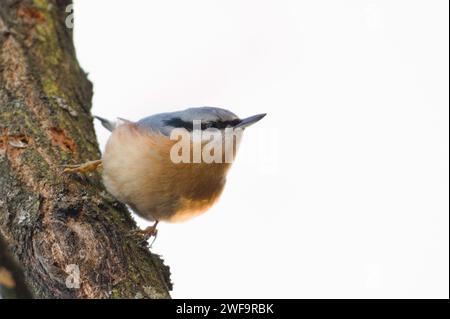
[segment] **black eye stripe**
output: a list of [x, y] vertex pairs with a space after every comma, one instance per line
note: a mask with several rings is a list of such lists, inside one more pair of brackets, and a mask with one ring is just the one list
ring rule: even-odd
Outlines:
[[[223, 129], [227, 127], [232, 127], [240, 123], [241, 122], [238, 118], [234, 120], [225, 121], [209, 122], [201, 122], [201, 129], [204, 130], [208, 128], [212, 128]], [[169, 126], [180, 128], [184, 128], [189, 131], [193, 131], [193, 123], [184, 121], [179, 118], [172, 118], [174, 119], [166, 120], [164, 123]]]
[[166, 125], [178, 128], [184, 128], [189, 131], [192, 131], [193, 129], [193, 123], [186, 122], [182, 120], [179, 118], [175, 118], [168, 120], [164, 121], [164, 122]]
[[237, 119], [236, 120], [224, 121], [215, 122], [211, 123], [213, 128], [223, 129], [227, 127], [233, 127], [240, 123], [241, 121]]

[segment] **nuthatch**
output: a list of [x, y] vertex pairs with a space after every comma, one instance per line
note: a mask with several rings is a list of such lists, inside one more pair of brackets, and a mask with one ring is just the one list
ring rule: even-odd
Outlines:
[[[156, 234], [156, 226], [159, 221], [177, 222], [189, 219], [206, 211], [217, 201], [224, 187], [227, 173], [231, 165], [231, 161], [224, 161], [225, 157], [219, 154], [221, 161], [208, 162], [191, 160], [196, 156], [189, 151], [188, 162], [174, 161], [174, 146], [181, 141], [172, 138], [175, 129], [184, 129], [189, 138], [190, 151], [200, 144], [203, 148], [209, 139], [195, 140], [196, 131], [201, 134], [210, 132], [215, 129], [222, 136], [242, 130], [263, 118], [267, 114], [261, 114], [240, 120], [234, 113], [224, 109], [212, 107], [198, 107], [176, 112], [156, 114], [135, 122], [124, 120], [114, 122], [98, 117], [104, 127], [112, 132], [106, 145], [102, 160], [71, 166], [65, 172], [85, 172], [103, 166], [103, 181], [107, 190], [120, 201], [128, 205], [140, 216], [149, 221], [155, 221], [154, 225], [140, 232], [148, 237]], [[236, 152], [239, 141], [234, 136], [231, 143], [226, 143], [224, 138], [220, 140], [214, 152]]]

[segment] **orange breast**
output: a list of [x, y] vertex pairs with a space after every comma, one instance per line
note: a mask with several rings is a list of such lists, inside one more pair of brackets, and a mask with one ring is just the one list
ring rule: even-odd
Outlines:
[[133, 124], [125, 124], [115, 129], [108, 141], [103, 157], [103, 181], [109, 192], [119, 200], [131, 206], [137, 214], [149, 220], [182, 221], [201, 214], [213, 205], [219, 197], [225, 184], [226, 174], [231, 164], [226, 163], [186, 163], [174, 164], [170, 158], [170, 150], [176, 142], [161, 134], [139, 129]]

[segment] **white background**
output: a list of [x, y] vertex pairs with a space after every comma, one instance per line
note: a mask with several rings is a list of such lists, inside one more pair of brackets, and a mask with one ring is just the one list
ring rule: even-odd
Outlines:
[[[182, 224], [161, 224], [154, 248], [171, 265], [174, 297], [363, 298], [449, 297], [449, 139], [449, 83], [448, 0], [418, 1], [283, 1], [241, 0], [213, 1], [75, 0], [75, 42], [80, 62], [95, 85], [93, 113], [109, 118], [121, 117], [136, 120], [154, 113], [207, 105], [227, 108], [243, 117], [267, 111], [268, 116], [246, 132], [239, 156], [229, 176], [227, 187], [219, 203], [203, 216]], [[103, 148], [109, 133], [96, 123], [98, 137]], [[142, 228], [149, 224], [140, 220]]]

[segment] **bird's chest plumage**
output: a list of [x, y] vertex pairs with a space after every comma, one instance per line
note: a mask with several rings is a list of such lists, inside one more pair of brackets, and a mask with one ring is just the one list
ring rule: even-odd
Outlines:
[[103, 181], [108, 191], [121, 201], [131, 206], [138, 215], [150, 220], [182, 221], [202, 213], [210, 207], [219, 197], [224, 187], [226, 175], [230, 165], [225, 163], [208, 164], [204, 163], [183, 163], [175, 164], [170, 157], [170, 151], [175, 142], [163, 135], [156, 133], [143, 132], [132, 124], [127, 124], [119, 127], [113, 132], [107, 144], [103, 157]]

